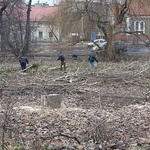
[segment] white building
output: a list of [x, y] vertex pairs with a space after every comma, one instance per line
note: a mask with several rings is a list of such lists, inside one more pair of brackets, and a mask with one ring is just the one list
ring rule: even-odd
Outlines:
[[[59, 7], [57, 6], [32, 6], [31, 11], [30, 17], [31, 23], [31, 41], [34, 42], [50, 42], [58, 40], [60, 40], [60, 32], [59, 28], [60, 28], [58, 24], [56, 24], [56, 22], [59, 22]], [[55, 23], [53, 23], [54, 21]]]

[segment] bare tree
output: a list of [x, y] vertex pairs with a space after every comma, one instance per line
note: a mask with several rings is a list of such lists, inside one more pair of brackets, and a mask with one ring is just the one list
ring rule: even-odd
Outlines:
[[18, 56], [20, 53], [22, 49], [24, 42], [23, 44], [24, 38], [23, 40], [25, 33], [24, 26], [24, 21], [22, 21], [22, 19], [24, 15], [23, 13], [23, 9], [22, 2], [15, 1], [17, 2], [12, 4], [14, 5], [11, 5], [11, 8], [10, 6], [8, 11], [7, 9], [7, 14], [5, 16], [5, 23], [4, 21], [5, 27], [5, 33], [7, 33], [7, 38], [5, 38], [5, 42], [4, 42], [6, 50], [8, 51], [8, 50], [16, 56]]
[[56, 31], [59, 32], [60, 30], [59, 31], [61, 20], [60, 15], [60, 11], [58, 8], [54, 13], [50, 14], [48, 15], [50, 16], [46, 16], [45, 19], [47, 20], [46, 23], [48, 27], [51, 32], [51, 36], [54, 36], [55, 40], [58, 41], [59, 41], [59, 37], [57, 35]]
[[[91, 31], [93, 31], [97, 28], [104, 36], [108, 43], [106, 53], [106, 57], [110, 60], [115, 60], [116, 54], [116, 53], [112, 46], [112, 42], [118, 34], [123, 33], [134, 34], [134, 32], [124, 31], [126, 30], [122, 31], [120, 29], [121, 24], [126, 21], [125, 20], [128, 14], [130, 14], [134, 7], [136, 7], [132, 5], [136, 2], [137, 4], [137, 1], [133, 0], [121, 0], [123, 1], [115, 0], [96, 0], [98, 1], [88, 0], [83, 1], [75, 0], [71, 0], [70, 2], [67, 0], [63, 3], [62, 7], [63, 13], [66, 19], [65, 25], [67, 25], [69, 20], [70, 22], [70, 28], [74, 26], [71, 24], [75, 22], [75, 20], [79, 20], [83, 17], [81, 16], [86, 16], [92, 26]], [[87, 22], [84, 23], [87, 25]], [[142, 0], [141, 0], [141, 4], [142, 2]], [[139, 0], [138, 3], [140, 3]]]
[[3, 16], [4, 12], [8, 6], [9, 2], [10, 1], [4, 1], [0, 2], [0, 8], [1, 6], [0, 11], [0, 33], [1, 41], [0, 39], [1, 43], [1, 48], [2, 52], [4, 48], [4, 43], [3, 45], [4, 41], [4, 32], [3, 28], [4, 30], [3, 21]]
[[84, 7], [82, 11], [83, 12], [87, 15], [90, 21], [90, 22], [95, 23], [100, 30], [104, 35], [104, 36], [108, 43], [106, 55], [107, 55], [106, 57], [110, 60], [114, 60], [115, 58], [115, 51], [112, 47], [112, 43], [114, 36], [114, 32], [119, 24], [123, 22], [124, 17], [128, 10], [127, 0], [121, 5], [122, 4], [119, 4], [117, 0], [113, 0], [111, 3], [107, 3], [103, 1], [99, 1], [99, 3], [91, 3], [91, 1], [87, 1], [84, 3]]
[[77, 6], [78, 3], [74, 0], [65, 0], [67, 1], [63, 2], [60, 4], [61, 8], [61, 25], [60, 23], [62, 30], [62, 35], [65, 37], [69, 37], [71, 33], [72, 34], [73, 33], [74, 34], [79, 33], [80, 35], [81, 31], [81, 22], [82, 14], [79, 9], [79, 12]]
[[26, 28], [25, 35], [24, 43], [23, 50], [22, 54], [24, 54], [28, 53], [29, 49], [29, 45], [31, 40], [31, 33], [30, 29], [31, 31], [30, 26], [30, 16], [31, 6], [32, 0], [29, 0], [27, 12]]
[[[24, 3], [23, 0], [2, 0], [4, 1], [0, 2], [1, 7], [0, 14], [0, 26], [1, 46], [1, 50], [4, 51], [4, 50], [7, 51], [9, 50], [11, 52], [16, 56], [22, 55], [23, 54], [28, 53], [31, 39], [30, 19], [30, 15], [31, 5], [32, 0], [30, 0], [27, 9], [27, 13], [25, 16], [24, 12], [26, 11], [26, 7], [24, 7]], [[25, 18], [26, 15], [26, 20]]]

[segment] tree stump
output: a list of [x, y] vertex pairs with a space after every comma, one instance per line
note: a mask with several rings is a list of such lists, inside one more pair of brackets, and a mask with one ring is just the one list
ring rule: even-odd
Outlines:
[[44, 106], [49, 107], [55, 109], [56, 108], [60, 108], [61, 107], [62, 99], [61, 95], [59, 94], [50, 94], [48, 95], [42, 95], [41, 98], [41, 105]]

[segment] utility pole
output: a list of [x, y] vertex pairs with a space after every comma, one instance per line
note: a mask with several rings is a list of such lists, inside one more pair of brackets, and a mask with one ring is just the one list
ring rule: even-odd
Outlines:
[[81, 17], [81, 32], [80, 39], [82, 44], [83, 44], [84, 32], [84, 14], [82, 12]]

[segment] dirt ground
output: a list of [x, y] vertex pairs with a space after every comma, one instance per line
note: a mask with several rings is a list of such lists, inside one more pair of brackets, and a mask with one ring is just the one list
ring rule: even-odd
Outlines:
[[[59, 66], [60, 62], [55, 59], [47, 58], [40, 59], [35, 58], [30, 60], [29, 69], [24, 73], [20, 72], [20, 67], [17, 61], [11, 60], [3, 61], [0, 67], [0, 85], [1, 103], [0, 107], [2, 120], [0, 125], [7, 123], [11, 131], [11, 139], [8, 135], [4, 137], [7, 142], [7, 146], [17, 142], [26, 149], [41, 149], [47, 147], [51, 147], [51, 149], [70, 149], [80, 150], [101, 149], [139, 149], [148, 150], [150, 147], [150, 69], [150, 61], [142, 59], [143, 60], [112, 62], [100, 62], [97, 64], [95, 72], [92, 72], [89, 64], [86, 59], [81, 61], [68, 59], [66, 72], [60, 71]], [[48, 95], [51, 94], [60, 94], [64, 105], [58, 109], [53, 109], [41, 106], [40, 103], [43, 95]], [[4, 119], [7, 111], [13, 110], [17, 107], [14, 114], [8, 114], [8, 122]], [[36, 68], [30, 67], [35, 63], [39, 66]], [[11, 104], [11, 108], [7, 107]], [[3, 133], [2, 128], [0, 133]], [[18, 132], [13, 131], [18, 129]]]

